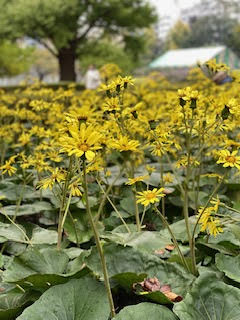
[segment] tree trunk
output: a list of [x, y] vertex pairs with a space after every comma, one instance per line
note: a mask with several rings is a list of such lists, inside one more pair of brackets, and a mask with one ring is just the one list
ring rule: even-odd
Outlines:
[[69, 47], [64, 47], [60, 49], [59, 50], [58, 57], [59, 67], [60, 77], [60, 81], [76, 81], [75, 63], [76, 55], [76, 49], [74, 45], [70, 45]]

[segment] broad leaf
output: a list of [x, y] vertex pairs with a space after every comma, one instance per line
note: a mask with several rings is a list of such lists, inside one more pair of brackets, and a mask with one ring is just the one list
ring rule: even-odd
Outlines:
[[[79, 210], [72, 213], [73, 220], [70, 216], [67, 216], [66, 221], [65, 219], [64, 229], [68, 239], [72, 242], [77, 243], [81, 243], [89, 241], [93, 236], [93, 233], [91, 228], [89, 224], [89, 219], [85, 210]], [[98, 225], [98, 229], [101, 230], [103, 229], [103, 225], [99, 222]]]
[[[180, 295], [184, 295], [195, 278], [190, 274], [181, 266], [177, 264], [165, 262], [158, 257], [132, 248], [113, 244], [103, 246], [104, 251], [108, 268], [109, 275], [110, 277], [127, 272], [139, 274], [147, 274], [148, 277], [157, 277], [161, 283], [168, 284], [170, 285], [173, 291]], [[87, 257], [85, 261], [88, 267], [97, 275], [102, 277], [102, 268], [96, 248], [93, 248], [89, 257]]]
[[127, 233], [121, 233], [109, 232], [103, 235], [102, 236], [102, 237], [123, 245], [127, 245], [147, 252], [149, 253], [153, 253], [157, 250], [165, 248], [165, 246], [171, 243], [171, 239], [170, 236], [162, 236], [160, 232], [150, 231], [144, 231], [142, 232], [131, 232], [131, 234]]
[[0, 209], [0, 213], [1, 213], [4, 215], [13, 216], [17, 215], [18, 216], [29, 215], [41, 213], [41, 212], [51, 210], [53, 209], [50, 203], [43, 201], [38, 201], [33, 204], [24, 204], [19, 207], [19, 209], [17, 205], [13, 205], [5, 206]]
[[67, 272], [69, 259], [66, 253], [50, 248], [39, 250], [35, 248], [29, 248], [22, 254], [17, 257], [15, 257], [8, 267], [6, 271], [3, 272], [3, 280], [6, 282], [16, 282], [24, 286], [33, 286], [37, 289], [41, 288], [45, 289], [52, 285], [60, 283], [66, 282], [68, 277], [70, 277], [79, 272], [78, 276], [74, 275], [77, 277], [84, 275], [88, 270], [83, 269], [81, 264], [78, 265], [78, 270], [75, 266], [74, 272], [70, 273]]
[[88, 278], [74, 279], [65, 284], [55, 286], [46, 291], [33, 305], [27, 308], [17, 320], [64, 320], [68, 319], [75, 320], [107, 320], [110, 312], [106, 292], [104, 285], [93, 279], [86, 277]]
[[200, 320], [240, 320], [240, 290], [234, 287], [228, 285], [218, 280], [215, 274], [210, 272], [206, 272], [199, 277], [196, 281], [191, 291], [187, 294], [185, 299], [182, 302], [175, 304], [173, 311], [176, 313], [180, 320], [191, 320], [195, 319]]
[[[170, 227], [175, 236], [177, 240], [184, 242], [188, 242], [188, 238], [186, 228], [185, 221], [184, 219], [170, 225]], [[194, 216], [189, 218], [189, 223], [190, 229], [191, 235], [193, 231], [195, 226], [196, 220], [196, 216], [195, 218]], [[169, 233], [167, 229], [166, 229], [162, 231], [162, 235], [166, 237], [170, 236], [169, 235]], [[195, 237], [197, 237], [200, 231], [200, 229], [198, 226], [195, 235]]]
[[33, 244], [53, 244], [57, 243], [57, 238], [58, 236], [56, 231], [52, 230], [45, 229], [38, 226], [37, 226], [33, 228], [31, 242]]
[[232, 257], [219, 253], [217, 254], [216, 255], [216, 265], [218, 269], [226, 274], [226, 276], [238, 282], [240, 282], [240, 255], [236, 256], [237, 257]]
[[19, 184], [8, 181], [4, 181], [0, 183], [0, 196], [3, 196], [5, 200], [6, 199], [12, 201], [16, 201], [20, 198], [25, 199], [36, 199], [40, 197], [40, 195], [39, 191], [36, 191], [35, 188], [34, 188], [30, 186], [19, 186]]
[[211, 243], [207, 243], [204, 241], [200, 240], [196, 242], [196, 247], [204, 253], [204, 255], [215, 256], [216, 252], [219, 252], [230, 255], [236, 255], [236, 250], [234, 250], [231, 248], [228, 247], [230, 246], [226, 243], [217, 244]]
[[15, 286], [11, 287], [7, 287], [7, 285], [5, 284], [1, 284], [0, 303], [0, 320], [13, 320], [20, 314], [24, 307], [26, 307], [31, 299], [33, 298], [31, 292], [26, 291], [25, 293], [20, 290], [19, 288], [15, 288]]
[[128, 306], [126, 307], [122, 310], [120, 312], [114, 319], [119, 320], [137, 320], [141, 319], [148, 320], [176, 320], [177, 318], [168, 308], [156, 304], [148, 303], [142, 303], [132, 306]]
[[26, 243], [27, 241], [24, 235], [25, 232], [26, 234], [26, 231], [24, 227], [20, 225], [15, 226], [17, 225], [2, 223], [0, 221], [0, 236], [3, 237], [4, 237], [5, 241], [13, 241], [17, 242]]

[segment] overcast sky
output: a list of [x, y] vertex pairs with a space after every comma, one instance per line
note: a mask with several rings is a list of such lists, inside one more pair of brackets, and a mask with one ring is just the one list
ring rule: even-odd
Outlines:
[[179, 11], [182, 9], [190, 7], [199, 2], [201, 1], [199, 0], [150, 0], [151, 3], [155, 5], [158, 9], [159, 16], [160, 15], [169, 15], [173, 17], [173, 18], [177, 18], [179, 15]]

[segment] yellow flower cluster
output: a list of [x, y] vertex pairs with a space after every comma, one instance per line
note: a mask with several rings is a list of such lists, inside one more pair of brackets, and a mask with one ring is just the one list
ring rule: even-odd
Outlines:
[[[198, 188], [194, 180], [196, 175], [200, 179], [205, 176], [221, 176], [219, 169], [225, 172], [230, 170], [233, 175], [240, 170], [239, 142], [240, 134], [240, 96], [238, 83], [225, 84], [219, 87], [196, 70], [190, 73], [191, 86], [179, 89], [179, 84], [172, 84], [160, 75], [154, 74], [134, 80], [130, 77], [121, 77], [119, 68], [113, 65], [109, 65], [101, 70], [104, 81], [99, 90], [88, 90], [78, 91], [75, 86], [55, 90], [42, 87], [38, 83], [14, 92], [0, 91], [0, 172], [3, 177], [32, 175], [34, 185], [44, 189], [48, 188], [53, 190], [56, 185], [63, 189], [66, 181], [68, 182], [65, 193], [69, 192], [74, 196], [81, 196], [83, 180], [82, 169], [85, 163], [87, 172], [93, 176], [93, 180], [100, 176], [109, 177], [109, 166], [117, 166], [121, 168], [126, 184], [137, 188], [137, 182], [154, 179], [153, 190], [138, 191], [137, 202], [145, 206], [156, 203], [164, 196], [164, 184], [180, 183], [184, 180], [188, 182], [187, 188]], [[208, 206], [201, 215], [203, 208], [199, 210], [201, 229], [215, 235], [221, 231], [221, 221], [214, 217], [215, 208]], [[213, 71], [225, 68], [213, 62], [208, 65]], [[158, 170], [162, 170], [161, 175], [157, 176]]]

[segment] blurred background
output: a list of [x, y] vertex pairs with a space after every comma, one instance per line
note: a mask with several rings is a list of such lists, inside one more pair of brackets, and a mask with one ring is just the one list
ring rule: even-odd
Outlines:
[[166, 74], [172, 79], [184, 77], [189, 69], [197, 64], [213, 58], [226, 63], [231, 67], [236, 69], [240, 67], [239, 59], [240, 55], [240, 0], [107, 0], [0, 0], [1, 9], [0, 16], [0, 86], [16, 85], [25, 80], [32, 81], [36, 79], [50, 83], [56, 83], [60, 81], [83, 81], [88, 66], [92, 64], [99, 68], [108, 63], [115, 63], [121, 68], [124, 74], [144, 75], [153, 70], [158, 70]]

